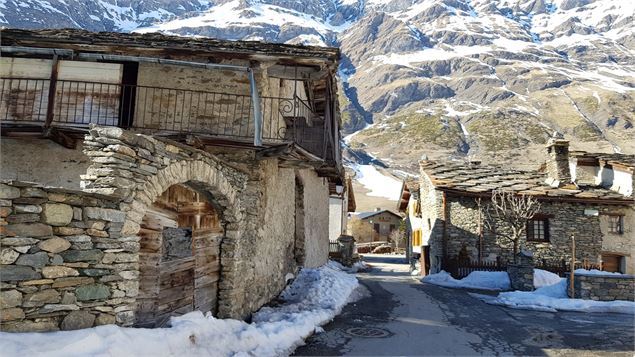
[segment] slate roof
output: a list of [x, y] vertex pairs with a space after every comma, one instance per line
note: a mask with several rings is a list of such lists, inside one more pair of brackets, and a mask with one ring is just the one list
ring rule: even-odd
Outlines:
[[498, 167], [454, 162], [442, 163], [430, 161], [420, 161], [421, 170], [431, 179], [434, 186], [438, 189], [476, 195], [485, 194], [497, 189], [511, 190], [520, 194], [526, 194], [543, 198], [580, 200], [580, 199], [616, 201], [617, 200], [632, 204], [633, 199], [605, 188], [594, 186], [580, 186], [575, 189], [552, 187], [545, 182], [546, 175], [535, 171], [525, 171], [509, 169]]
[[574, 151], [570, 153], [570, 156], [580, 159], [590, 159], [595, 160], [602, 161], [609, 164], [618, 164], [627, 167], [631, 168], [635, 168], [635, 155], [622, 154], [612, 153], [614, 154], [598, 153], [590, 153], [582, 151]]
[[379, 211], [361, 212], [356, 216], [360, 219], [366, 219], [371, 217], [382, 213], [387, 212], [401, 219], [401, 216], [390, 210], [381, 210]]

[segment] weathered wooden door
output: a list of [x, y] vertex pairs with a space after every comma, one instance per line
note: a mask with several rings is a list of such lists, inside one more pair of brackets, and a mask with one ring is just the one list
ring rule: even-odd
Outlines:
[[205, 313], [211, 311], [215, 315], [218, 291], [220, 243], [224, 235], [213, 207], [196, 191], [184, 185], [173, 185], [147, 210], [142, 222], [140, 234], [140, 290], [137, 309], [137, 326], [156, 327], [168, 325], [170, 316], [176, 316], [195, 310], [200, 310]]
[[617, 255], [609, 254], [603, 254], [602, 256], [602, 260], [603, 264], [602, 268], [604, 271], [613, 272], [621, 272], [621, 257]]

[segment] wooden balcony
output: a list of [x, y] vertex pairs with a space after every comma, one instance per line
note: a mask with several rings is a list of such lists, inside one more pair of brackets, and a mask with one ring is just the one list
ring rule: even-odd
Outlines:
[[254, 147], [255, 137], [261, 135], [262, 147], [255, 147], [268, 155], [281, 148], [293, 146], [317, 161], [332, 162], [339, 156], [334, 151], [339, 149], [331, 123], [315, 113], [309, 104], [298, 97], [290, 98], [260, 97], [260, 130], [256, 129], [256, 116], [254, 112], [253, 98], [249, 95], [133, 85], [64, 80], [12, 78], [1, 78], [0, 107], [0, 117], [3, 135], [41, 134], [49, 137], [54, 136], [64, 145], [74, 145], [73, 141], [82, 137], [91, 124], [106, 126], [114, 126], [155, 135], [202, 142], [206, 145], [241, 146]]

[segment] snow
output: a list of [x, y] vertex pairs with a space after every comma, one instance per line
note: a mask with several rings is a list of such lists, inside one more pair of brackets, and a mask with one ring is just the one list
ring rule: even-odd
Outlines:
[[380, 172], [372, 165], [353, 165], [352, 168], [356, 171], [355, 180], [357, 181], [367, 189], [370, 191], [366, 196], [384, 197], [390, 200], [394, 201], [398, 200], [402, 185], [401, 181], [396, 179], [391, 176], [385, 175]]
[[618, 300], [614, 301], [599, 301], [568, 298], [566, 292], [567, 284], [566, 279], [561, 279], [558, 283], [541, 287], [532, 292], [517, 291], [500, 293], [497, 298], [493, 299], [490, 297], [479, 297], [484, 301], [491, 304], [506, 306], [512, 308], [554, 312], [559, 311], [595, 312], [610, 313], [622, 313], [635, 314], [635, 302]]
[[573, 273], [580, 275], [585, 275], [606, 276], [620, 276], [625, 275], [617, 272], [612, 272], [602, 271], [595, 269], [588, 270], [584, 269], [576, 269]]
[[421, 279], [422, 282], [452, 288], [466, 288], [488, 290], [506, 290], [510, 289], [510, 281], [507, 272], [474, 271], [464, 278], [459, 280], [455, 279], [448, 273], [442, 270], [441, 272], [429, 275]]
[[551, 272], [539, 269], [534, 269], [534, 288], [540, 288], [542, 287], [556, 284], [560, 282], [562, 278], [561, 279], [558, 275]]
[[126, 328], [110, 325], [81, 330], [45, 333], [0, 333], [0, 342], [3, 356], [116, 356], [120, 357], [129, 356], [274, 356], [289, 355], [306, 337], [319, 330], [320, 326], [331, 320], [350, 301], [352, 293], [358, 286], [357, 278], [344, 272], [333, 262], [316, 269], [303, 269], [293, 283], [284, 290], [280, 297], [284, 304], [274, 307], [265, 307], [255, 313], [251, 324], [239, 320], [214, 318], [199, 311], [193, 312], [171, 319], [171, 327], [154, 329]]

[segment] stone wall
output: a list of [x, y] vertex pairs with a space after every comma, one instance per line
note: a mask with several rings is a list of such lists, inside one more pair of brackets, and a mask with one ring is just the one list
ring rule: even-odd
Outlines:
[[[605, 301], [622, 300], [635, 301], [635, 276], [631, 275], [585, 275], [576, 273], [574, 276], [574, 290], [575, 298], [590, 300]], [[570, 285], [567, 286], [567, 292], [570, 296]], [[567, 273], [567, 284], [571, 283]]]
[[[427, 175], [422, 174], [420, 180], [420, 194], [422, 221], [422, 239], [430, 248], [430, 273], [437, 273], [441, 268], [441, 260], [443, 256], [443, 238], [444, 224], [443, 219], [444, 215], [443, 210], [443, 193], [435, 189], [432, 183]], [[426, 224], [429, 220], [430, 224]]]
[[118, 209], [118, 202], [109, 197], [83, 192], [44, 187], [22, 182], [6, 182], [0, 185], [0, 225], [4, 237], [1, 241], [0, 264], [0, 307], [1, 331], [34, 331], [67, 330], [116, 323], [127, 326], [132, 323], [135, 297], [138, 293], [138, 240], [134, 237], [121, 237], [121, 230], [126, 215]]
[[[219, 317], [244, 318], [278, 295], [285, 285], [289, 274], [295, 274], [299, 266], [295, 254], [295, 171], [289, 168], [280, 168], [277, 158], [256, 159], [254, 151], [230, 149], [211, 153], [173, 142], [110, 127], [92, 127], [84, 142], [84, 154], [92, 161], [82, 178], [83, 192], [31, 186], [14, 181], [0, 186], [0, 225], [7, 237], [2, 239], [2, 331], [38, 331], [75, 328], [111, 323], [128, 326], [135, 323], [136, 297], [139, 292], [139, 228], [147, 208], [173, 184], [187, 184], [208, 195], [208, 199], [218, 210], [224, 232], [220, 248]], [[303, 222], [308, 230], [305, 236], [306, 255], [305, 266], [318, 266], [326, 262], [328, 255], [328, 184], [312, 170], [302, 170], [297, 173], [306, 184], [303, 202], [307, 213]]]
[[328, 183], [325, 178], [318, 177], [314, 170], [298, 170], [298, 175], [304, 185], [304, 235], [305, 239], [304, 248], [305, 254], [304, 267], [318, 267], [326, 263], [328, 259], [329, 229], [329, 192]]

